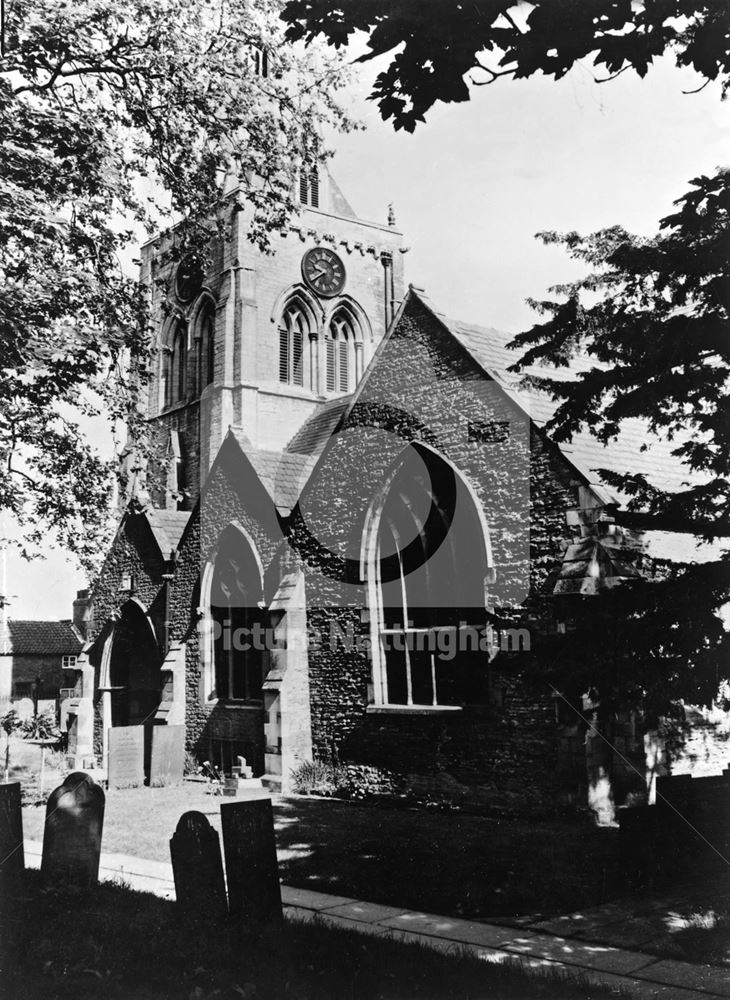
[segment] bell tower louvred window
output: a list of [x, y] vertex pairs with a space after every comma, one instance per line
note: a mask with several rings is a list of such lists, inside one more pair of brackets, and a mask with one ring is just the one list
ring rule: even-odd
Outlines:
[[309, 324], [304, 313], [297, 303], [292, 303], [285, 309], [279, 329], [279, 382], [300, 386], [304, 386], [304, 343], [310, 332]]
[[361, 372], [362, 335], [359, 326], [354, 320], [349, 310], [341, 307], [335, 314], [330, 322], [326, 345], [326, 388], [328, 392], [349, 392], [353, 390]]
[[320, 183], [318, 169], [308, 170], [305, 168], [300, 172], [299, 179], [299, 199], [301, 204], [319, 209], [320, 201]]

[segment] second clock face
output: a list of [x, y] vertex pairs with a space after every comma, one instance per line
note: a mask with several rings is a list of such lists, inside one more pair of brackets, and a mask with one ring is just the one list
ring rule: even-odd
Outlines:
[[318, 247], [307, 251], [302, 260], [302, 272], [304, 279], [311, 289], [317, 294], [324, 297], [331, 297], [340, 293], [344, 288], [346, 277], [344, 265], [336, 253], [326, 247]]
[[193, 254], [187, 254], [178, 265], [175, 281], [176, 294], [181, 301], [186, 302], [195, 297], [200, 289], [203, 278], [203, 271], [198, 257]]

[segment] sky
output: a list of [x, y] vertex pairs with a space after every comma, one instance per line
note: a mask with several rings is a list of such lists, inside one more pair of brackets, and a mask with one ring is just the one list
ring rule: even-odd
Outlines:
[[[541, 230], [591, 232], [616, 223], [637, 234], [651, 235], [693, 177], [730, 163], [730, 104], [720, 102], [719, 86], [709, 85], [699, 94], [684, 95], [701, 82], [689, 71], [679, 71], [665, 59], [643, 80], [628, 72], [608, 83], [596, 84], [588, 66], [577, 66], [560, 82], [539, 78], [523, 81], [500, 80], [492, 85], [473, 89], [470, 103], [436, 106], [412, 136], [380, 121], [376, 105], [366, 100], [377, 65], [366, 65], [347, 94], [354, 112], [367, 128], [340, 138], [330, 170], [360, 218], [384, 223], [391, 202], [406, 245], [406, 280], [425, 289], [437, 308], [450, 316], [515, 333], [532, 325], [536, 317], [524, 300], [543, 297], [551, 284], [568, 280], [580, 273], [561, 248], [544, 246], [533, 237]], [[9, 614], [14, 618], [69, 618], [76, 589], [85, 585], [83, 577], [61, 552], [49, 552], [45, 560], [28, 564], [8, 555]]]

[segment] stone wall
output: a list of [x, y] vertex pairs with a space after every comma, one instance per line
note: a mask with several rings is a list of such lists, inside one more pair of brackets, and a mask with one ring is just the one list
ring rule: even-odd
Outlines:
[[204, 684], [198, 627], [199, 621], [201, 575], [223, 529], [230, 524], [239, 524], [249, 536], [263, 565], [265, 586], [269, 600], [278, 580], [277, 574], [270, 580], [270, 573], [281, 544], [281, 536], [273, 507], [234, 440], [228, 439], [221, 450], [199, 503], [193, 513], [181, 543], [171, 597], [172, 614], [171, 629], [172, 638], [186, 643], [186, 745], [201, 759], [218, 758], [223, 743], [223, 753], [243, 754], [258, 774], [262, 772], [264, 748], [263, 708], [259, 706], [215, 702], [210, 700]]
[[[332, 627], [344, 633], [348, 627], [365, 640], [369, 633], [364, 587], [356, 582], [344, 584], [336, 578], [346, 558], [357, 561], [368, 506], [403, 447], [411, 440], [421, 441], [452, 462], [468, 482], [483, 511], [488, 525], [496, 573], [488, 598], [494, 607], [518, 602], [526, 580], [535, 627], [544, 627], [538, 597], [550, 591], [566, 534], [565, 511], [576, 505], [575, 483], [555, 449], [529, 428], [502, 390], [482, 392], [486, 377], [466, 352], [421, 304], [411, 304], [382, 352], [343, 431], [328, 446], [302, 497], [300, 517], [292, 532], [306, 557], [310, 639], [310, 676], [314, 754], [363, 770], [369, 788], [376, 786], [375, 771], [383, 773], [384, 789], [399, 779], [421, 797], [446, 798], [492, 808], [534, 812], [554, 808], [558, 736], [552, 694], [546, 686], [530, 686], [521, 673], [519, 657], [500, 654], [494, 665], [493, 687], [500, 692], [490, 705], [469, 706], [462, 711], [447, 714], [383, 710], [370, 706], [371, 663], [366, 651], [330, 647], [326, 639]], [[508, 424], [512, 432], [504, 440], [486, 444], [476, 440], [471, 428], [491, 423]], [[518, 493], [511, 503], [508, 494], [517, 484]]]

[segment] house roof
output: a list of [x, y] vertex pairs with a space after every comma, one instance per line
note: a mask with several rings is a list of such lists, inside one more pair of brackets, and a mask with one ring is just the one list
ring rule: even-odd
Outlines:
[[160, 510], [147, 510], [145, 513], [148, 523], [162, 555], [165, 559], [169, 558], [171, 552], [176, 550], [190, 516], [190, 512], [186, 511]]
[[7, 621], [8, 639], [2, 651], [6, 654], [23, 655], [78, 655], [82, 647], [82, 638], [70, 620], [55, 621], [16, 620], [11, 619]]

